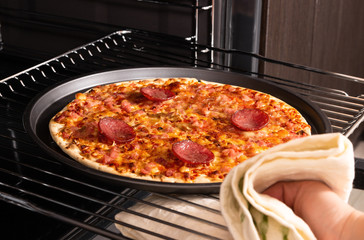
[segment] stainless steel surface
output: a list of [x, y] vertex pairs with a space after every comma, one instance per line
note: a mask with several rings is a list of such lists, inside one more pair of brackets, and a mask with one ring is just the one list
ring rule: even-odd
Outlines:
[[[212, 26], [212, 41], [211, 46], [218, 48], [231, 49], [253, 53], [258, 53], [259, 51], [261, 22], [262, 16], [262, 1], [260, 0], [251, 1], [237, 0], [229, 0], [225, 1], [213, 1]], [[258, 69], [259, 63], [258, 59], [248, 57], [244, 55], [231, 55], [221, 60], [223, 60], [222, 64], [242, 68], [256, 72]]]

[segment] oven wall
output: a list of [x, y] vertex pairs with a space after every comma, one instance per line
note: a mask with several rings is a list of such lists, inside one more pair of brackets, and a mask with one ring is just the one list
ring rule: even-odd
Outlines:
[[[188, 38], [193, 36], [199, 44], [205, 44], [220, 48], [240, 50], [246, 52], [258, 53], [259, 49], [261, 9], [261, 0], [231, 0], [223, 1], [201, 0], [170, 0], [166, 1], [130, 0], [66, 0], [59, 2], [44, 0], [1, 0], [0, 5], [0, 22], [2, 26], [1, 32], [3, 37], [4, 49], [14, 55], [45, 60], [113, 32], [125, 28], [130, 28], [144, 30], [181, 37]], [[227, 59], [223, 59], [220, 63], [256, 72], [258, 68], [258, 62], [254, 59], [240, 55], [239, 57], [233, 56]]]
[[[59, 1], [37, 0], [2, 0], [0, 3], [0, 14], [1, 32], [4, 45], [4, 49], [19, 54], [46, 59], [50, 56], [55, 56], [71, 49], [87, 43], [114, 31], [127, 27], [184, 37], [189, 37], [195, 35], [194, 16], [194, 10], [193, 6], [195, 1], [189, 0], [184, 0], [178, 1], [178, 4], [156, 4], [152, 1], [118, 0], [67, 0]], [[208, 38], [205, 33], [204, 37]]]

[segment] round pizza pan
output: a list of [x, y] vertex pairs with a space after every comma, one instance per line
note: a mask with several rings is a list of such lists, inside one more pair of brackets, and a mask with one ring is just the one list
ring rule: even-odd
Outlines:
[[286, 89], [265, 80], [236, 73], [209, 69], [199, 68], [151, 67], [153, 68], [137, 68], [108, 71], [93, 74], [71, 79], [51, 87], [42, 92], [33, 99], [28, 105], [23, 117], [24, 125], [27, 131], [37, 144], [56, 160], [60, 161], [78, 171], [108, 184], [112, 184], [144, 190], [157, 192], [170, 193], [219, 193], [220, 183], [171, 183], [143, 180], [120, 176], [96, 170], [83, 165], [72, 159], [61, 150], [53, 140], [49, 132], [48, 125], [50, 119], [74, 98], [75, 93], [79, 92], [83, 92], [98, 85], [110, 84], [115, 82], [154, 78], [179, 77], [191, 77], [202, 80], [240, 86], [264, 92], [272, 95], [286, 102], [297, 109], [305, 118], [312, 127], [312, 134], [319, 134], [333, 132], [329, 121], [325, 114], [312, 102]]

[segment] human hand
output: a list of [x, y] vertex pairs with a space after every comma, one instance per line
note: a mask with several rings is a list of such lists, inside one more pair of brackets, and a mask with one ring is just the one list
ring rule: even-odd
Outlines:
[[363, 237], [364, 227], [364, 215], [354, 209], [343, 200], [325, 184], [319, 181], [293, 181], [289, 182], [279, 182], [268, 188], [263, 193], [275, 198], [283, 202], [308, 224], [315, 235], [319, 239], [328, 239], [332, 240], [337, 239], [359, 239]]

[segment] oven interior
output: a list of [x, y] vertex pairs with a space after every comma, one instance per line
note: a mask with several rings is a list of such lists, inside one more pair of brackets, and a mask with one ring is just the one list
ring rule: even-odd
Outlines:
[[[364, 89], [364, 79], [335, 73], [266, 58], [249, 49], [226, 48], [227, 44], [217, 46], [212, 34], [214, 28], [212, 18], [214, 9], [211, 1], [136, 1], [128, 0], [125, 5], [129, 8], [141, 11], [142, 21], [131, 21], [136, 16], [125, 13], [108, 17], [122, 20], [123, 24], [113, 22], [112, 24], [85, 18], [79, 19], [67, 16], [68, 12], [60, 7], [61, 14], [51, 13], [42, 13], [35, 1], [28, 2], [27, 8], [19, 9], [14, 2], [0, 8], [1, 33], [0, 70], [0, 145], [1, 151], [0, 160], [0, 196], [4, 234], [15, 239], [128, 239], [115, 229], [114, 223], [163, 239], [170, 238], [149, 229], [114, 219], [116, 213], [125, 212], [195, 236], [199, 239], [219, 239], [214, 235], [185, 227], [183, 222], [175, 223], [149, 216], [149, 214], [138, 210], [134, 205], [145, 206], [165, 211], [172, 215], [178, 215], [226, 232], [226, 228], [218, 223], [188, 214], [150, 201], [151, 196], [191, 206], [201, 212], [205, 211], [219, 214], [218, 210], [208, 205], [196, 203], [176, 194], [165, 194], [109, 185], [82, 174], [62, 164], [46, 153], [33, 141], [24, 129], [22, 115], [28, 104], [35, 96], [48, 87], [75, 77], [106, 70], [161, 66], [196, 67], [224, 70], [262, 78], [273, 82], [305, 97], [317, 104], [328, 117], [334, 131], [348, 135], [355, 145], [363, 141], [364, 95], [359, 93]], [[266, 74], [260, 69], [252, 67], [252, 63], [276, 65], [300, 72], [309, 73], [314, 82], [298, 82], [292, 79]], [[355, 188], [364, 189], [364, 161], [360, 155], [356, 160], [356, 177], [354, 183]], [[348, 91], [338, 88], [330, 88], [330, 81], [340, 81], [350, 86]], [[106, 18], [103, 8], [93, 1], [87, 2], [97, 5], [98, 12], [94, 14], [101, 19]], [[214, 194], [199, 194], [198, 197], [218, 201], [218, 196]], [[26, 32], [27, 40], [13, 32], [17, 29]], [[238, 65], [233, 59], [242, 59], [249, 64]], [[146, 27], [138, 24], [152, 20], [157, 21]], [[112, 6], [119, 7], [116, 0], [105, 1]], [[154, 11], [160, 13], [155, 19], [147, 14]], [[167, 28], [167, 22], [177, 27]], [[171, 14], [182, 16], [176, 20]]]

